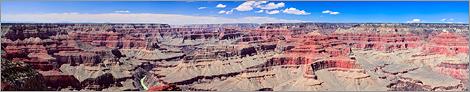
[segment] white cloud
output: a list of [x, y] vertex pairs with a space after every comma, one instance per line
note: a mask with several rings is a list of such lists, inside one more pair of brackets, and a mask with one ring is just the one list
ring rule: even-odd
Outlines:
[[201, 10], [202, 9], [206, 9], [208, 7], [200, 7], [197, 9]]
[[226, 12], [226, 14], [231, 14], [233, 12], [233, 8], [232, 10]]
[[222, 14], [223, 14], [227, 12], [228, 11], [222, 10], [217, 13]]
[[285, 6], [285, 3], [281, 2], [276, 4], [274, 3], [269, 3], [266, 5], [258, 5], [257, 8], [269, 10], [274, 9], [280, 8]]
[[440, 20], [442, 21], [440, 22], [447, 23], [461, 23], [459, 22], [455, 22], [453, 18], [445, 18]]
[[280, 12], [279, 10], [274, 10], [270, 11], [266, 11], [267, 14], [276, 14]]
[[130, 11], [126, 10], [121, 10], [117, 11], [113, 11], [116, 13], [130, 13]]
[[326, 10], [322, 11], [322, 13], [334, 15], [340, 14], [340, 12], [337, 12], [329, 10]]
[[419, 23], [423, 21], [420, 19], [412, 19], [411, 21], [407, 21], [407, 23]]
[[322, 13], [329, 13], [333, 12], [329, 10], [326, 10], [322, 11]]
[[[283, 2], [277, 3], [272, 2], [268, 3], [268, 1], [247, 1], [234, 8], [234, 9], [238, 11], [250, 11], [254, 9], [261, 9], [257, 11], [255, 11], [255, 13], [259, 13], [266, 12], [268, 14], [276, 14], [281, 12], [281, 11], [277, 10], [273, 10], [273, 9], [277, 9], [280, 8], [285, 7], [286, 3]], [[309, 13], [304, 10], [298, 10], [295, 8], [289, 8], [282, 11], [282, 12], [288, 14], [303, 15], [308, 15], [311, 13]], [[339, 14], [339, 12], [336, 12], [336, 14]], [[274, 11], [269, 11], [267, 10], [272, 10]]]
[[269, 17], [253, 17], [231, 18], [220, 17], [202, 16], [179, 15], [177, 14], [152, 14], [148, 13], [130, 14], [113, 13], [97, 14], [71, 14], [55, 13], [53, 14], [8, 14], [1, 16], [2, 22], [19, 22], [42, 23], [154, 23], [177, 24], [209, 24], [232, 23], [290, 23], [305, 22], [307, 21], [295, 20], [291, 20], [281, 19]]
[[[255, 9], [253, 8], [257, 8], [267, 10], [275, 9], [280, 8], [285, 6], [285, 3], [282, 2], [278, 3], [269, 3], [267, 2], [269, 1], [247, 1], [243, 3], [238, 6], [239, 7], [233, 8], [236, 9], [238, 11], [249, 11]], [[266, 3], [268, 3], [268, 4], [264, 5], [262, 5]]]
[[229, 11], [222, 10], [217, 13], [221, 14], [232, 14], [233, 13], [233, 9]]
[[257, 1], [259, 2], [255, 2], [254, 5], [255, 6], [261, 6], [259, 5], [264, 4], [268, 2], [269, 1]]
[[219, 4], [215, 6], [218, 8], [225, 8], [227, 6], [223, 4]]
[[299, 10], [295, 8], [288, 8], [284, 10], [283, 13], [291, 14], [300, 15], [308, 15], [311, 14], [303, 10]]
[[257, 2], [255, 1], [247, 1], [241, 4], [237, 7], [236, 6], [235, 10], [240, 11], [248, 11], [253, 10], [253, 7], [252, 6]]
[[446, 18], [440, 20], [443, 21], [443, 22], [447, 20]]
[[335, 15], [339, 14], [339, 12], [332, 12], [330, 13], [329, 14]]

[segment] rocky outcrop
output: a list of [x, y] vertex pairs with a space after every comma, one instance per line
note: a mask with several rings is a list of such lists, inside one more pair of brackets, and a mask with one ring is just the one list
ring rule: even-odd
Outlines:
[[468, 63], [464, 64], [457, 64], [449, 63], [443, 62], [445, 63], [441, 63], [436, 66], [436, 70], [440, 72], [441, 73], [451, 76], [457, 79], [464, 80], [468, 80]]
[[53, 46], [58, 45], [59, 42], [58, 41], [54, 41], [50, 39], [43, 40], [37, 37], [35, 38], [29, 38], [22, 40], [17, 40], [13, 41], [8, 39], [3, 39], [2, 44], [2, 48], [4, 45], [4, 47], [6, 54], [10, 54], [12, 56], [28, 53], [48, 53], [48, 50], [52, 48], [49, 46]]
[[119, 50], [122, 52], [122, 53], [128, 57], [135, 57], [136, 59], [152, 61], [160, 61], [165, 60], [167, 61], [175, 59], [180, 59], [184, 57], [186, 55], [183, 53], [165, 53], [159, 50], [152, 50], [154, 51], [146, 50], [136, 50], [128, 49]]
[[469, 54], [468, 53], [468, 38], [465, 37], [455, 33], [446, 32], [442, 32], [434, 36], [431, 36], [429, 40], [429, 45], [425, 47], [428, 53], [433, 54], [434, 54], [455, 55], [461, 53]]
[[83, 88], [92, 90], [96, 90], [100, 91], [105, 88], [107, 88], [111, 86], [117, 85], [116, 80], [113, 75], [109, 73], [106, 73], [102, 75], [97, 77], [98, 78], [88, 78], [84, 80], [80, 83], [82, 87]]
[[95, 66], [100, 63], [102, 63], [102, 59], [100, 55], [94, 53], [88, 52], [70, 51], [62, 51], [58, 53], [53, 54], [55, 55], [53, 56], [56, 57], [57, 62], [59, 65], [64, 64], [69, 64], [73, 66], [76, 66], [82, 64], [89, 66]]
[[73, 88], [70, 90], [80, 90], [82, 88], [80, 84], [80, 81], [73, 76], [74, 75], [69, 75], [61, 73], [60, 71], [52, 70], [50, 71], [40, 71], [39, 73], [43, 75], [45, 82], [45, 84], [53, 89], [68, 88]]
[[355, 48], [366, 49], [372, 49], [382, 51], [394, 51], [399, 50], [417, 48], [420, 44], [419, 40], [420, 41], [419, 37], [413, 34], [364, 34], [366, 33], [358, 34], [350, 33], [347, 33], [343, 34], [335, 34], [338, 38], [339, 40], [347, 42], [347, 44]]
[[332, 58], [334, 59], [325, 60], [321, 60], [317, 62], [312, 63], [311, 66], [313, 70], [313, 72], [317, 71], [318, 70], [329, 68], [344, 68], [349, 69], [354, 68], [358, 68], [358, 66], [359, 65], [355, 64], [354, 60], [347, 58]]
[[109, 32], [78, 32], [76, 33], [70, 33], [71, 39], [73, 39], [77, 41], [79, 41], [99, 47], [104, 46], [102, 47], [116, 48], [131, 49], [129, 48], [143, 49], [147, 48], [147, 44], [144, 38], [134, 37], [129, 35], [125, 35], [121, 33]]
[[[16, 62], [29, 64], [31, 69], [38, 70], [44, 80], [44, 88], [48, 86], [53, 89], [41, 89], [43, 90], [118, 91], [129, 91], [148, 90], [152, 91], [175, 90], [218, 91], [248, 91], [261, 90], [284, 91], [346, 91], [427, 90], [466, 90], [468, 75], [468, 40], [466, 35], [468, 31], [468, 24], [378, 23], [282, 23], [250, 24], [205, 24], [183, 25], [151, 24], [67, 24], [35, 23], [29, 24], [7, 23], [2, 25], [2, 58]], [[2, 88], [22, 88], [27, 86], [2, 82]]]
[[246, 48], [241, 48], [240, 50], [240, 54], [239, 55], [243, 57], [246, 56], [251, 56], [256, 54], [257, 52], [255, 48], [256, 47], [244, 47]]
[[[440, 75], [437, 73], [432, 72], [430, 69], [426, 68], [419, 68], [419, 69], [406, 73], [400, 77], [401, 79], [394, 85], [390, 85], [393, 87], [397, 87], [393, 89], [396, 90], [417, 90], [415, 91], [424, 90], [433, 91], [452, 90], [463, 90], [463, 84], [462, 84], [456, 79], [454, 79], [448, 76]], [[435, 79], [440, 79], [438, 80], [433, 80]], [[400, 84], [403, 83], [405, 84]]]

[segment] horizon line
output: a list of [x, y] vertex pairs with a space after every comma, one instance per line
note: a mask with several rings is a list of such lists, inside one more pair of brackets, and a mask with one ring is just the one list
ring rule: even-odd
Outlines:
[[[271, 24], [282, 23], [286, 24], [305, 23], [321, 23], [340, 24], [466, 24], [468, 25], [470, 23], [451, 23], [433, 22], [429, 22], [413, 23], [395, 22], [281, 22], [263, 23], [245, 23], [239, 22], [241, 23], [205, 23], [206, 25], [209, 24]], [[99, 23], [95, 22], [1, 22], [0, 24], [158, 24], [177, 25], [205, 25], [203, 24], [174, 24], [160, 23], [154, 22], [156, 23], [136, 23], [138, 22], [132, 23], [112, 22]]]

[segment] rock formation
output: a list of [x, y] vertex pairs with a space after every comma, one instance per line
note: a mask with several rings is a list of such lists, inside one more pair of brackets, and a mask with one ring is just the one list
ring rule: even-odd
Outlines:
[[[5, 73], [15, 75], [13, 71], [4, 71], [2, 61], [2, 90], [93, 91], [137, 91], [141, 90], [156, 91], [172, 90], [193, 91], [463, 91], [468, 90], [468, 24], [384, 23], [277, 23], [255, 24], [205, 24], [183, 25], [153, 24], [92, 24], [28, 23], [4, 23], [2, 27], [2, 59], [29, 65], [28, 71], [36, 71], [36, 77], [23, 78], [21, 82], [25, 85], [17, 85], [9, 81], [3, 81]], [[32, 85], [39, 82], [43, 84], [37, 87], [25, 88], [26, 85]]]

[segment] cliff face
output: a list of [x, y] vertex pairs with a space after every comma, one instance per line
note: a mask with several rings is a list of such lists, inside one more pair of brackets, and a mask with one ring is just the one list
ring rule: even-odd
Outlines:
[[323, 91], [328, 90], [347, 91], [426, 90], [466, 90], [468, 75], [468, 24], [399, 24], [363, 23], [284, 23], [250, 24], [208, 24], [186, 25], [148, 24], [38, 24], [2, 24], [2, 58], [16, 62], [23, 62], [29, 65], [42, 76], [45, 86], [57, 90], [79, 90], [126, 91], [149, 90], [153, 91], [166, 90], [237, 91], [244, 90], [248, 91], [261, 90], [286, 91]]
[[358, 34], [350, 33], [347, 33], [343, 34], [337, 34], [340, 40], [345, 41], [351, 46], [355, 48], [366, 49], [372, 49], [382, 51], [392, 51], [405, 49], [409, 49], [416, 48], [420, 45], [421, 45], [420, 38], [414, 34], [392, 34], [394, 33], [386, 34], [368, 34], [362, 33]]
[[143, 37], [135, 36], [125, 35], [121, 33], [109, 32], [99, 32], [93, 33], [84, 32], [80, 32], [76, 33], [70, 33], [71, 39], [85, 43], [90, 44], [93, 46], [100, 47], [118, 48], [127, 49], [145, 49], [147, 45], [146, 42]]
[[433, 36], [428, 40], [430, 41], [427, 47], [426, 48], [428, 51], [428, 53], [435, 54], [454, 55], [461, 53], [468, 53], [468, 38], [460, 35], [458, 34], [447, 32], [443, 32]]

